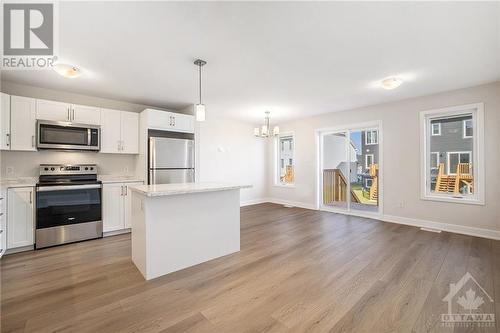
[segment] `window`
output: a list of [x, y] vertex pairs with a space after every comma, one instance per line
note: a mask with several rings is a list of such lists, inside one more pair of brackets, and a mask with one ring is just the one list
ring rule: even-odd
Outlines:
[[431, 123], [431, 135], [433, 136], [437, 136], [441, 135], [441, 123], [437, 122], [433, 123]]
[[369, 154], [365, 155], [365, 168], [368, 169], [369, 169], [370, 165], [372, 165], [374, 162], [374, 155], [372, 154]]
[[369, 130], [365, 132], [365, 144], [368, 145], [374, 145], [378, 144], [378, 131], [376, 130]]
[[[462, 164], [470, 164], [471, 162], [471, 152], [448, 152], [447, 155], [447, 174], [452, 175], [456, 175], [458, 170], [457, 169], [458, 165], [459, 167], [459, 163]], [[464, 171], [463, 169], [462, 172], [469, 173], [470, 173], [470, 171], [467, 167]]]
[[440, 152], [431, 152], [430, 157], [430, 166], [431, 170], [437, 170], [439, 167], [440, 160], [439, 153]]
[[277, 158], [279, 162], [277, 170], [277, 179], [276, 183], [280, 185], [293, 185], [294, 181], [294, 139], [293, 135], [284, 135], [284, 134], [277, 138]]
[[472, 119], [468, 119], [463, 121], [463, 138], [472, 138], [473, 136], [473, 124]]
[[365, 188], [371, 188], [373, 181], [373, 179], [369, 178], [365, 178]]
[[[484, 108], [482, 103], [455, 107], [421, 112], [422, 131], [421, 135], [422, 155], [422, 199], [453, 202], [484, 204], [484, 159], [483, 155], [484, 147]], [[438, 168], [441, 163], [445, 168]]]

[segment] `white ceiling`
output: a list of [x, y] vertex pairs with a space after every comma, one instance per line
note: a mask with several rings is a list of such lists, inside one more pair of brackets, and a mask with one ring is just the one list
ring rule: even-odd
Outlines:
[[[197, 69], [191, 62], [199, 57], [209, 62], [204, 68], [204, 97], [208, 117], [224, 116], [260, 123], [266, 109], [270, 109], [273, 122], [375, 104], [500, 80], [500, 3], [432, 2], [353, 3], [311, 2], [193, 3], [151, 2], [64, 2], [60, 5], [60, 52], [62, 60], [82, 67], [87, 72], [84, 77], [72, 80], [63, 78], [51, 71], [3, 71], [3, 80], [163, 107], [180, 108], [197, 101]], [[386, 91], [374, 86], [374, 82], [390, 75], [401, 75], [406, 81], [398, 90]]]

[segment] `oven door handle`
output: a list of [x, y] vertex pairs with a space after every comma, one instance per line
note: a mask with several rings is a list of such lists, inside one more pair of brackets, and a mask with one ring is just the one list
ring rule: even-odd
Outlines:
[[95, 189], [100, 188], [103, 186], [100, 184], [91, 184], [89, 185], [73, 185], [65, 186], [67, 185], [59, 186], [47, 186], [37, 187], [37, 192], [56, 191], [72, 190], [87, 189]]

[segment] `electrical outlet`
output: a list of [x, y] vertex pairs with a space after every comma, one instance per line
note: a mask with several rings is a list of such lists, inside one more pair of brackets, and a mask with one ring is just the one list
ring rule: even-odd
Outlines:
[[14, 167], [10, 166], [7, 166], [6, 169], [6, 176], [9, 177], [14, 177], [15, 175]]

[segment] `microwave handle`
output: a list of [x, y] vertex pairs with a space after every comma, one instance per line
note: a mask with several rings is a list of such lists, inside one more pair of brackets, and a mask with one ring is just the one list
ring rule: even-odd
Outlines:
[[89, 127], [87, 130], [87, 134], [88, 146], [92, 145], [91, 144], [91, 130]]

